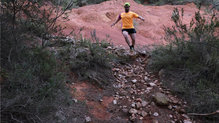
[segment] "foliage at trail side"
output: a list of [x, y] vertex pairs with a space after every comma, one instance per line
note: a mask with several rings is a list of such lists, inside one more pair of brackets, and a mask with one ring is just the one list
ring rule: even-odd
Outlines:
[[1, 70], [0, 74], [2, 79], [1, 82], [1, 122], [51, 122], [55, 119], [55, 114], [60, 108], [64, 109], [69, 103], [70, 95], [65, 83], [65, 76], [62, 72], [61, 63], [57, 63], [57, 60], [54, 54], [46, 50], [48, 40], [55, 34], [58, 36], [63, 36], [60, 32], [64, 29], [56, 24], [57, 19], [61, 17], [66, 17], [67, 20], [66, 10], [71, 6], [71, 3], [63, 9], [58, 6], [51, 5], [49, 1], [42, 0], [38, 1], [14, 0], [3, 0], [0, 5], [2, 10], [0, 14], [1, 18]]
[[[169, 78], [164, 84], [183, 97], [189, 102], [190, 107], [188, 108], [188, 112], [192, 112], [203, 113], [213, 112], [219, 108], [219, 93], [218, 89], [219, 85], [219, 40], [217, 30], [216, 30], [219, 26], [219, 22], [214, 13], [210, 16], [206, 17], [202, 16], [199, 11], [195, 13], [194, 19], [187, 25], [183, 23], [183, 18], [184, 12], [182, 8], [181, 13], [177, 8], [175, 8], [172, 15], [172, 20], [176, 25], [172, 27], [164, 27], [166, 34], [166, 40], [170, 43], [167, 45], [158, 47], [152, 52], [152, 56], [150, 64], [152, 69], [157, 70], [167, 70], [165, 73]], [[171, 78], [175, 78], [171, 82]], [[213, 115], [212, 119], [216, 119]]]

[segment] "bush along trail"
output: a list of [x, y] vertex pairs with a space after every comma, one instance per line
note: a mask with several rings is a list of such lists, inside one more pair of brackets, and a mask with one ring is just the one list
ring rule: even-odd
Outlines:
[[147, 71], [148, 54], [144, 51], [138, 51], [134, 54], [130, 54], [128, 49], [120, 47], [114, 47], [108, 46], [106, 49], [110, 52], [118, 56], [124, 58], [118, 62], [113, 62], [113, 67], [112, 69], [115, 80], [112, 84], [112, 86], [110, 85], [104, 89], [95, 86], [87, 82], [72, 83], [71, 87], [74, 91], [73, 92], [74, 103], [78, 103], [78, 101], [84, 101], [88, 107], [88, 113], [84, 117], [84, 121], [80, 122], [90, 122], [97, 123], [95, 122], [114, 123], [120, 122], [125, 123], [131, 122], [140, 123], [190, 123], [195, 122], [190, 119], [187, 115], [185, 111], [186, 106], [186, 102], [177, 97], [171, 93], [169, 89], [163, 87], [159, 79], [159, 76]]

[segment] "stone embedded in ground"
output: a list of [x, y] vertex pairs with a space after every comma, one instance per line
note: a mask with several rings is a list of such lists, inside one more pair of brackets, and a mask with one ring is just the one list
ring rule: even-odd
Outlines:
[[118, 68], [113, 68], [112, 71], [120, 71], [120, 69]]
[[135, 113], [134, 115], [133, 113], [130, 117], [130, 120], [133, 121], [136, 119]]
[[119, 99], [119, 95], [115, 95], [114, 98], [114, 100], [118, 100]]
[[173, 118], [173, 115], [170, 114], [169, 117], [172, 118]]
[[131, 59], [135, 59], [140, 55], [138, 53], [134, 52], [129, 52], [129, 58]]
[[156, 112], [154, 112], [153, 116], [157, 117], [158, 116], [160, 115]]
[[133, 108], [132, 107], [129, 111], [130, 114], [136, 114], [137, 112], [137, 110]]
[[175, 106], [175, 109], [177, 112], [182, 114], [185, 113], [185, 110], [182, 108], [178, 106]]
[[143, 117], [147, 116], [147, 112], [143, 111], [141, 113], [142, 118]]
[[134, 90], [134, 94], [137, 94], [137, 92], [138, 91]]
[[73, 99], [73, 100], [76, 104], [78, 101], [77, 99]]
[[125, 114], [126, 112], [127, 114], [128, 110], [127, 108], [123, 108], [122, 110]]
[[113, 48], [110, 46], [107, 47], [108, 50], [112, 50]]
[[148, 105], [148, 102], [144, 101], [142, 101], [142, 107], [146, 107], [144, 106]]
[[171, 96], [170, 97], [171, 102], [175, 104], [179, 104], [179, 100], [175, 97]]
[[149, 103], [153, 106], [155, 106], [155, 103], [153, 102]]
[[183, 117], [187, 119], [189, 119], [189, 116], [185, 114], [182, 114]]
[[138, 53], [144, 56], [147, 55], [147, 51], [145, 50], [138, 50]]
[[132, 102], [131, 107], [135, 108], [135, 103], [133, 103]]
[[138, 110], [137, 112], [138, 116], [139, 114], [140, 116], [142, 111]]
[[192, 123], [192, 121], [188, 120], [184, 120], [183, 123]]
[[170, 105], [168, 107], [168, 109], [172, 110], [170, 109], [174, 108]]
[[154, 94], [153, 98], [155, 102], [158, 106], [164, 106], [169, 105], [169, 100], [167, 96], [162, 93], [158, 92]]
[[103, 102], [103, 100], [101, 99], [98, 101]]
[[141, 103], [139, 102], [136, 103], [136, 108], [138, 109], [142, 107]]
[[125, 96], [129, 94], [128, 93], [127, 91], [121, 91], [120, 94], [121, 96]]
[[141, 98], [137, 98], [136, 101], [138, 102], [142, 102], [142, 99]]
[[123, 85], [119, 83], [117, 86], [117, 88], [122, 88], [123, 86]]
[[144, 78], [145, 81], [148, 81], [149, 79], [146, 75]]
[[88, 116], [86, 116], [85, 119], [86, 123], [87, 123], [91, 122], [91, 118]]
[[[143, 120], [143, 117], [138, 118], [141, 120]], [[140, 123], [141, 123], [141, 122], [140, 121]]]
[[146, 90], [147, 92], [147, 90], [149, 91], [154, 88], [150, 87], [147, 87]]
[[178, 100], [174, 100], [172, 101], [174, 104], [178, 104], [180, 102]]
[[113, 100], [113, 104], [116, 105], [117, 104], [117, 100]]
[[138, 81], [135, 79], [131, 81], [133, 82], [131, 83], [136, 83]]
[[152, 87], [156, 86], [156, 84], [151, 82], [151, 83], [148, 84]]
[[180, 108], [178, 112], [182, 114], [186, 112], [185, 109], [181, 108]]

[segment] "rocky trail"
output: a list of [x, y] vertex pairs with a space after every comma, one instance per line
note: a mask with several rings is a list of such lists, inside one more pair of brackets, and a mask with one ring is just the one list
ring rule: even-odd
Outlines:
[[86, 106], [87, 104], [88, 111], [80, 121], [76, 120], [75, 122], [109, 123], [127, 123], [131, 122], [138, 123], [192, 123], [193, 121], [187, 116], [185, 112], [186, 102], [181, 100], [173, 94], [167, 89], [163, 87], [159, 79], [158, 75], [154, 75], [153, 73], [147, 71], [146, 67], [147, 67], [148, 56], [145, 54], [136, 53], [135, 55], [130, 55], [127, 51], [129, 49], [111, 49], [118, 53], [122, 52], [127, 55], [128, 54], [132, 57], [132, 61], [125, 63], [114, 63], [112, 71], [116, 80], [113, 84], [113, 87], [111, 87], [104, 89], [99, 88], [93, 85], [88, 82], [82, 82], [76, 83], [71, 86], [74, 91], [73, 95], [75, 103], [79, 101], [85, 102]]
[[[159, 75], [154, 75], [154, 73], [150, 73], [147, 69], [148, 56], [143, 53], [137, 53], [137, 55], [131, 56], [133, 61], [122, 63], [114, 63], [112, 69], [115, 79], [111, 86], [104, 89], [102, 89], [88, 82], [78, 82], [71, 84], [73, 98], [74, 98], [75, 107], [74, 112], [76, 118], [71, 122], [80, 123], [88, 122], [97, 123], [127, 123], [131, 122], [140, 123], [190, 123], [194, 122], [185, 113], [186, 102], [182, 101], [168, 90], [162, 86], [162, 82], [160, 82]], [[92, 40], [91, 32], [96, 38], [97, 36], [99, 41], [104, 40], [116, 46], [122, 45], [128, 47], [121, 33], [121, 22], [120, 22], [112, 28], [110, 25], [114, 22], [120, 13], [124, 11], [123, 6], [124, 2], [130, 2], [131, 6], [131, 11], [135, 12], [145, 18], [145, 22], [136, 19], [134, 23], [137, 31], [136, 42], [136, 46], [147, 46], [164, 44], [168, 43], [163, 40], [165, 33], [163, 30], [164, 25], [168, 27], [172, 26], [171, 18], [172, 12], [176, 6], [179, 10], [184, 9], [184, 18], [183, 20], [185, 24], [189, 24], [190, 20], [194, 17], [194, 13], [198, 10], [195, 4], [191, 3], [181, 5], [146, 6], [139, 4], [132, 0], [110, 0], [99, 4], [86, 6], [71, 10], [69, 17], [70, 21], [63, 23], [60, 19], [60, 25], [67, 28], [63, 31], [67, 34], [73, 30], [81, 34], [81, 36]], [[122, 48], [108, 48], [108, 50], [115, 53], [129, 56], [128, 49]], [[202, 15], [204, 12], [204, 7], [201, 11]], [[85, 105], [79, 105], [83, 103]]]

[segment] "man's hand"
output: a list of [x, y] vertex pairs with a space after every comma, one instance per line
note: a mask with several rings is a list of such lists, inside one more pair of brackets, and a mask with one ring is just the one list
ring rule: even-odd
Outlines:
[[114, 23], [110, 25], [112, 26], [110, 27], [112, 27], [116, 24]]
[[111, 25], [111, 27], [118, 23], [121, 19], [121, 18], [120, 14], [119, 16], [115, 22]]
[[139, 20], [140, 18], [143, 22], [144, 20], [144, 18], [140, 16], [139, 15]]
[[143, 21], [144, 21], [144, 18], [140, 19]]

